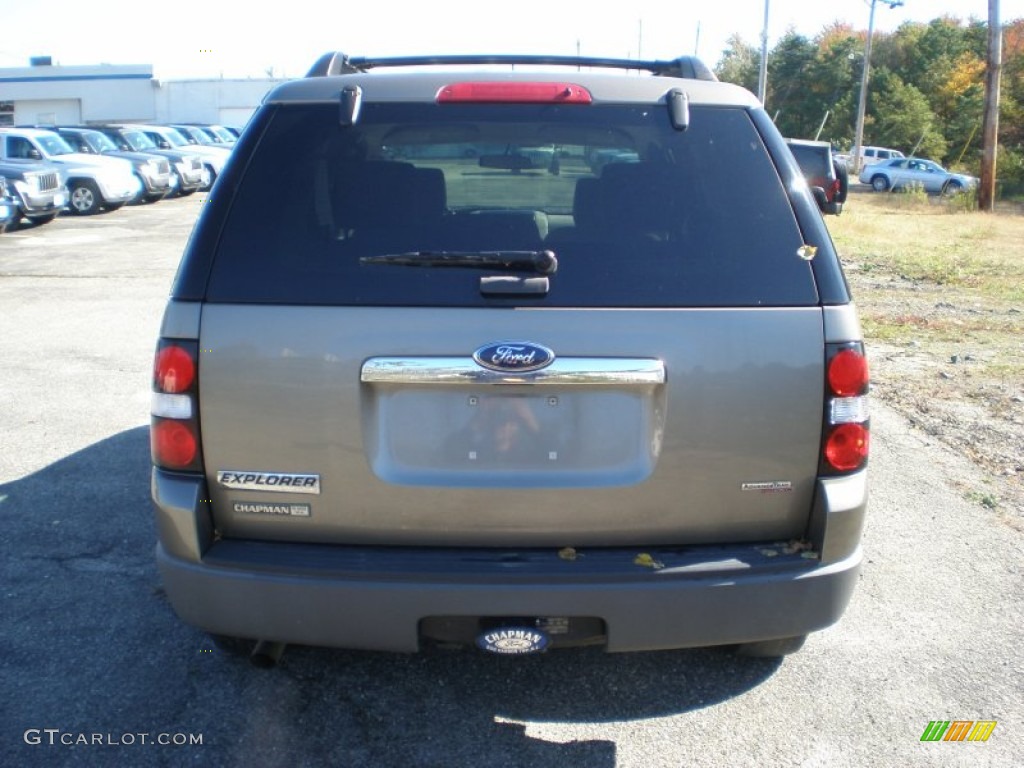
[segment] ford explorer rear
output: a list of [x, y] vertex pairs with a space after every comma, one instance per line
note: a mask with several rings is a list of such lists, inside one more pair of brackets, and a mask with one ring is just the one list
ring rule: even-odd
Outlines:
[[[527, 653], [568, 645], [599, 644], [612, 652], [731, 644], [750, 654], [782, 655], [839, 618], [857, 581], [866, 490], [868, 373], [856, 313], [823, 219], [785, 143], [756, 99], [738, 87], [717, 82], [699, 61], [645, 62], [517, 57], [363, 60], [337, 55], [323, 59], [310, 77], [273, 90], [246, 130], [188, 245], [165, 315], [153, 375], [153, 489], [160, 535], [158, 558], [169, 598], [181, 618], [207, 631], [280, 648], [289, 643], [414, 652], [430, 641], [473, 643], [495, 653]], [[493, 63], [545, 64], [543, 71], [479, 69]], [[647, 76], [579, 70], [579, 65], [600, 70], [645, 69]]]

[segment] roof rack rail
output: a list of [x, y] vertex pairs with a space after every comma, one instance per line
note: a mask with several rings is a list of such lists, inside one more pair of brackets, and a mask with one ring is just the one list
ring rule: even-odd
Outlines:
[[330, 76], [334, 76], [344, 74], [353, 74], [359, 72], [360, 70], [350, 65], [348, 56], [342, 52], [328, 52], [319, 57], [305, 77]]
[[328, 76], [366, 72], [373, 68], [390, 67], [446, 65], [548, 65], [626, 69], [648, 71], [657, 76], [716, 81], [718, 77], [696, 56], [684, 56], [671, 60], [638, 60], [568, 56], [518, 55], [447, 55], [394, 57], [386, 58], [350, 57], [340, 51], [322, 55], [308, 72], [307, 77]]

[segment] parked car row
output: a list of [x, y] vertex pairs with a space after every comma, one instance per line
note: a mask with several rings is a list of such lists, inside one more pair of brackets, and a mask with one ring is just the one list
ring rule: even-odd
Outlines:
[[39, 224], [49, 222], [63, 210], [76, 215], [92, 215], [102, 210], [113, 211], [128, 203], [152, 203], [169, 196], [186, 195], [210, 188], [223, 169], [238, 135], [221, 126], [177, 125], [110, 124], [82, 126], [21, 126], [0, 128], [0, 225], [0, 232], [16, 228], [23, 220]]

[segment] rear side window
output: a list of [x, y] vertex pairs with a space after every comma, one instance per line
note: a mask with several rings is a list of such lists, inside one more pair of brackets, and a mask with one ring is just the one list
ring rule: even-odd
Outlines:
[[[241, 178], [218, 244], [207, 290], [208, 301], [346, 305], [475, 306], [526, 303], [557, 307], [801, 306], [818, 303], [810, 265], [796, 254], [803, 242], [780, 178], [748, 114], [743, 109], [693, 107], [688, 131], [673, 131], [664, 106], [401, 104], [364, 104], [357, 126], [339, 126], [337, 105], [308, 104], [277, 108]], [[482, 294], [481, 278], [503, 271], [456, 267], [422, 267], [365, 261], [382, 254], [554, 251], [559, 264], [546, 293], [523, 299]]]

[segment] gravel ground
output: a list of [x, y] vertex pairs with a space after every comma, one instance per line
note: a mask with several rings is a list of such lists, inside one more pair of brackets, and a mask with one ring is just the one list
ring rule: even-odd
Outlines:
[[[1016, 529], [1024, 531], [1024, 376], [1024, 304], [972, 290], [909, 277], [887, 268], [868, 245], [867, 252], [858, 248], [841, 249], [847, 276], [864, 324], [872, 371], [873, 395], [906, 416], [911, 427], [950, 446], [976, 463], [983, 471], [983, 482], [957, 488], [966, 500], [988, 507]], [[1021, 213], [1002, 212], [1003, 220], [981, 219], [978, 213], [941, 218], [968, 227], [1020, 226]], [[858, 215], [857, 206], [879, 206], [873, 194], [851, 196], [852, 211], [843, 215]], [[883, 341], [871, 336], [873, 325], [899, 329], [896, 337]], [[829, 221], [834, 229], [848, 222]], [[1024, 246], [1018, 245], [1020, 256], [1024, 261]], [[891, 226], [900, 227], [898, 218]]]

